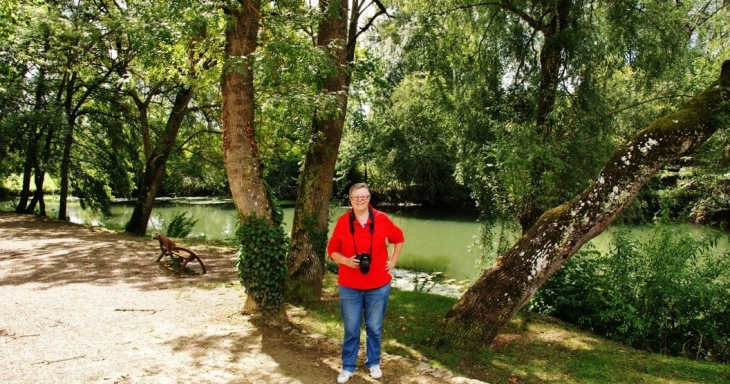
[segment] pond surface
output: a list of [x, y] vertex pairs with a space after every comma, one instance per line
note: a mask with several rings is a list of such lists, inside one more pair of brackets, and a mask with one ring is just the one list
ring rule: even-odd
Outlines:
[[[445, 278], [459, 281], [473, 279], [478, 276], [483, 268], [478, 265], [479, 251], [474, 245], [480, 228], [477, 212], [436, 210], [417, 207], [388, 207], [384, 209], [395, 223], [403, 229], [406, 241], [397, 267], [412, 270], [442, 273]], [[234, 237], [238, 222], [235, 208], [231, 200], [220, 200], [205, 198], [181, 198], [179, 199], [160, 199], [154, 208], [148, 226], [148, 234], [157, 231], [164, 233], [163, 224], [168, 223], [175, 216], [184, 212], [197, 221], [190, 236], [211, 239], [230, 239]], [[68, 207], [70, 220], [75, 223], [109, 227], [116, 229], [123, 228], [131, 215], [134, 207], [134, 202], [117, 202], [112, 205], [112, 216], [106, 217], [81, 208], [78, 201], [69, 200]], [[590, 242], [599, 250], [607, 250], [610, 237], [608, 230]], [[287, 232], [291, 230], [294, 211], [293, 207], [286, 207], [284, 211], [284, 225]], [[684, 230], [699, 234], [710, 230], [705, 227], [686, 224], [675, 224]], [[51, 217], [56, 215], [57, 200], [46, 198], [47, 212]], [[330, 211], [330, 223], [347, 210], [347, 207], [333, 207]], [[651, 231], [650, 227], [633, 227], [630, 229], [640, 237], [647, 236]], [[3, 200], [0, 204], [0, 210], [12, 211], [12, 204]], [[721, 250], [727, 249], [727, 236], [721, 240]]]

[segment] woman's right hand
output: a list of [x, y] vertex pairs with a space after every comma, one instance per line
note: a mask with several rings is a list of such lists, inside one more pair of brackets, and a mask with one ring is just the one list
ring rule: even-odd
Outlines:
[[337, 252], [332, 255], [334, 260], [339, 264], [352, 268], [357, 269], [359, 269], [359, 264], [360, 264], [359, 260], [355, 259], [355, 257], [347, 257], [343, 255], [338, 252]]

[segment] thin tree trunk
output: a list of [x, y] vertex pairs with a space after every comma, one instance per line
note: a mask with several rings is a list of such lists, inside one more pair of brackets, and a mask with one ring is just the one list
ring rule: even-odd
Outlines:
[[[305, 158], [303, 171], [299, 182], [293, 224], [289, 266], [290, 286], [289, 300], [295, 302], [319, 300], [321, 296], [323, 272], [323, 261], [326, 245], [329, 209], [335, 165], [342, 135], [347, 105], [347, 80], [346, 61], [348, 44], [347, 33], [348, 23], [347, 18], [348, 0], [320, 1], [320, 8], [325, 16], [320, 24], [317, 45], [328, 52], [338, 69], [336, 74], [325, 82], [324, 92], [337, 98], [338, 112], [328, 113], [323, 117], [314, 112], [310, 144]], [[357, 25], [357, 19], [350, 21]]]
[[32, 124], [32, 130], [29, 135], [25, 153], [25, 159], [23, 168], [22, 189], [21, 188], [20, 198], [15, 210], [16, 213], [32, 213], [32, 211], [28, 212], [28, 203], [30, 195], [30, 187], [33, 167], [33, 163], [37, 155], [37, 141], [38, 139], [35, 124]]
[[43, 185], [45, 177], [45, 172], [38, 167], [35, 167], [34, 182], [36, 189], [34, 193], [33, 197], [28, 207], [28, 212], [33, 212], [37, 204], [39, 206], [39, 210], [38, 215], [43, 217], [47, 216], [45, 209], [45, 204], [43, 199], [44, 195], [43, 189]]
[[721, 123], [718, 115], [730, 115], [730, 61], [724, 61], [719, 79], [706, 90], [691, 100], [677, 112], [656, 121], [613, 154], [606, 164], [595, 182], [576, 198], [543, 214], [527, 233], [509, 250], [500, 256], [494, 266], [486, 271], [446, 315], [433, 342], [440, 347], [450, 346], [461, 349], [476, 349], [490, 343], [512, 316], [528, 302], [545, 281], [557, 271], [562, 264], [579, 250], [582, 245], [602, 232], [627, 208], [645, 183], [663, 166], [695, 149], [713, 134]]
[[51, 147], [55, 131], [54, 126], [52, 124], [48, 124], [48, 129], [45, 135], [45, 141], [43, 149], [39, 159], [35, 162], [34, 169], [35, 174], [34, 176], [36, 188], [32, 201], [29, 205], [28, 209], [31, 213], [35, 210], [35, 206], [38, 205], [39, 207], [38, 215], [45, 217], [47, 216], [44, 199], [44, 193], [43, 188], [46, 172], [46, 168], [49, 162], [51, 151]]
[[[38, 141], [41, 135], [38, 131], [37, 127], [38, 117], [34, 116], [30, 124], [31, 128], [28, 136], [28, 140], [25, 157], [22, 188], [19, 202], [16, 208], [16, 213], [33, 213], [34, 205], [31, 201], [30, 208], [28, 202], [30, 195], [30, 188], [31, 176], [33, 169], [33, 165], [38, 163]], [[40, 67], [38, 74], [38, 80], [35, 94], [34, 109], [37, 116], [45, 107], [44, 99], [46, 91], [45, 72], [45, 67]]]
[[[159, 138], [154, 148], [146, 159], [145, 169], [141, 183], [138, 187], [138, 197], [132, 214], [125, 228], [126, 232], [139, 236], [145, 236], [148, 223], [154, 203], [166, 172], [166, 163], [172, 151], [180, 129], [184, 120], [193, 91], [191, 87], [186, 86], [181, 88], [178, 92], [173, 103], [166, 125], [164, 133]], [[146, 122], [146, 107], [138, 104], [141, 118]]]
[[[542, 33], [544, 41], [540, 54], [540, 81], [538, 91], [535, 128], [545, 142], [549, 142], [554, 134], [554, 124], [550, 116], [554, 111], [558, 85], [560, 78], [560, 72], [565, 65], [565, 45], [562, 41], [561, 36], [569, 26], [569, 19], [573, 0], [561, 0], [556, 2], [549, 21], [539, 28]], [[537, 204], [541, 191], [542, 179], [547, 167], [541, 157], [537, 157], [532, 161], [531, 170], [531, 182], [530, 195], [526, 200], [526, 204], [518, 216], [518, 220], [524, 234], [531, 227], [543, 212], [544, 208]]]
[[41, 162], [37, 154], [33, 165], [34, 175], [34, 179], [35, 191], [32, 199], [28, 205], [27, 210], [28, 214], [34, 212], [36, 206], [40, 203], [39, 216], [46, 216], [45, 205], [43, 199], [43, 185], [45, 177], [45, 173], [41, 166]]
[[73, 134], [75, 123], [75, 116], [71, 115], [68, 115], [68, 124], [66, 134], [64, 139], [64, 143], [60, 174], [60, 184], [61, 182], [59, 197], [60, 200], [59, 205], [59, 210], [57, 218], [64, 221], [68, 221], [67, 210], [67, 200], [69, 193], [69, 173], [71, 157], [70, 154], [74, 139], [73, 138]]

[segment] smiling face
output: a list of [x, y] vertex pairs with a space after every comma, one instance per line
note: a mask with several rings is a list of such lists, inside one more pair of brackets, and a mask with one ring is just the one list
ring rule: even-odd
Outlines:
[[360, 214], [366, 212], [368, 208], [370, 196], [370, 192], [366, 184], [362, 183], [356, 184], [350, 189], [350, 202], [352, 207], [356, 214]]

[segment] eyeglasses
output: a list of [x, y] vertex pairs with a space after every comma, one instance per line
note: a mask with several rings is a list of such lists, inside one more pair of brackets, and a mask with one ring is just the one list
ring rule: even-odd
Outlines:
[[365, 201], [369, 200], [370, 196], [351, 196], [350, 198], [355, 201]]

